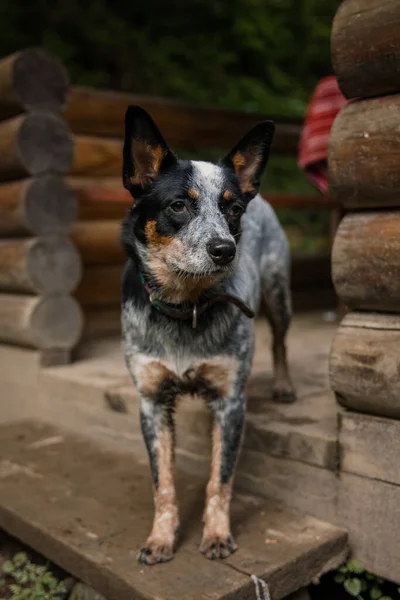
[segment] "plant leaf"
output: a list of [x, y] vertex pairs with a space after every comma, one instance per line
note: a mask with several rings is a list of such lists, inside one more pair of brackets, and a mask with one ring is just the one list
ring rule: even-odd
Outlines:
[[361, 562], [357, 560], [353, 559], [348, 561], [347, 566], [348, 570], [353, 573], [358, 574], [363, 574], [365, 570]]
[[13, 562], [15, 566], [20, 567], [24, 565], [28, 562], [28, 557], [26, 553], [24, 552], [18, 552], [20, 553], [16, 553], [13, 558]]
[[12, 574], [15, 570], [14, 564], [10, 561], [8, 560], [6, 561], [5, 561], [2, 567], [2, 572], [7, 575]]
[[380, 600], [392, 600], [392, 598], [387, 596], [382, 596]]
[[374, 586], [370, 591], [370, 596], [371, 600], [377, 600], [382, 596], [382, 592], [380, 588], [378, 586]]
[[345, 590], [351, 595], [356, 597], [360, 595], [361, 589], [361, 581], [357, 578], [351, 578], [346, 580], [344, 583]]
[[334, 581], [339, 584], [343, 583], [344, 582], [346, 578], [345, 574], [341, 573], [337, 573], [334, 578]]

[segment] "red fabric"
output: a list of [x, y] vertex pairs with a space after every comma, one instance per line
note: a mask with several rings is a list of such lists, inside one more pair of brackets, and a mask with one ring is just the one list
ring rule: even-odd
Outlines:
[[309, 178], [323, 194], [327, 194], [328, 190], [327, 171], [328, 141], [332, 125], [335, 118], [344, 105], [348, 102], [342, 94], [339, 88], [335, 76], [330, 76], [322, 79], [317, 86], [312, 97], [307, 113], [300, 141], [298, 161], [300, 168], [303, 169]]

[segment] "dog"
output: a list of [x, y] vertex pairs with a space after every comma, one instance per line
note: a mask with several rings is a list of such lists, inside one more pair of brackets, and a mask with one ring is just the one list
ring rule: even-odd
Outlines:
[[274, 368], [273, 396], [276, 401], [292, 402], [296, 399], [286, 360], [285, 337], [291, 320], [290, 257], [287, 240], [272, 208], [258, 193], [261, 177], [266, 166], [274, 133], [274, 122], [265, 121], [252, 128], [218, 164], [198, 161], [180, 160], [167, 144], [150, 116], [141, 107], [129, 106], [126, 112], [123, 157], [123, 183], [135, 200], [122, 226], [122, 241], [128, 256], [122, 279], [122, 325], [125, 360], [140, 397], [140, 422], [150, 461], [154, 492], [155, 512], [152, 532], [137, 557], [140, 562], [149, 565], [170, 560], [174, 555], [179, 527], [179, 519], [173, 472], [174, 454], [174, 413], [178, 397], [188, 394], [202, 396], [214, 415], [211, 475], [207, 486], [203, 538], [199, 549], [209, 559], [227, 557], [237, 549], [230, 527], [230, 506], [234, 473], [243, 434], [246, 402], [246, 385], [250, 372], [254, 348], [254, 316], [262, 299], [272, 329]]

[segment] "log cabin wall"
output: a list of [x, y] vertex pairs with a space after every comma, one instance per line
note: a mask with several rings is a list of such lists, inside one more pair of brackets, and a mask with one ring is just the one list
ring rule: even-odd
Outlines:
[[62, 63], [38, 49], [27, 49], [0, 61], [0, 342], [36, 348], [40, 351], [41, 364], [46, 365], [63, 364], [69, 361], [71, 351], [80, 338], [83, 326], [83, 316], [79, 303], [70, 295], [81, 279], [81, 261], [79, 253], [69, 235], [77, 214], [77, 198], [64, 181], [64, 176], [71, 170], [74, 154], [74, 140], [67, 124], [61, 115], [68, 93], [68, 77]]
[[332, 251], [332, 275], [337, 294], [349, 310], [338, 329], [332, 348], [330, 363], [331, 385], [341, 406], [345, 408], [340, 417], [339, 438], [341, 457], [338, 508], [338, 521], [349, 528], [352, 550], [370, 571], [400, 583], [400, 544], [397, 537], [400, 526], [400, 481], [398, 465], [400, 461], [400, 296], [400, 3], [396, 0], [344, 0], [335, 18], [332, 34], [332, 54], [335, 71], [342, 91], [351, 101], [338, 115], [331, 132], [329, 152], [330, 186], [332, 194], [348, 211], [337, 232]]
[[[0, 341], [41, 348], [43, 364], [52, 364], [67, 361], [72, 347], [81, 339], [96, 338], [120, 332], [120, 277], [125, 259], [120, 243], [120, 225], [133, 200], [121, 184], [124, 114], [128, 104], [139, 104], [149, 111], [171, 145], [191, 149], [230, 149], [251, 126], [264, 119], [267, 115], [192, 106], [171, 100], [134, 94], [69, 87], [67, 72], [58, 60], [37, 49], [28, 49], [0, 61]], [[333, 307], [335, 299], [329, 273], [329, 255], [312, 258], [298, 257], [293, 261], [292, 280], [295, 308]], [[295, 155], [302, 126], [298, 121], [276, 119], [274, 154]], [[329, 200], [317, 197], [278, 197], [269, 198], [273, 206], [332, 209], [336, 206]], [[57, 312], [60, 300], [68, 304]]]

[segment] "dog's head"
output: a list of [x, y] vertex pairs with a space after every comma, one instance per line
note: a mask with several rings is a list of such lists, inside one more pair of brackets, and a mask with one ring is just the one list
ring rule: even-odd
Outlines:
[[150, 116], [142, 108], [131, 106], [127, 109], [125, 121], [125, 140], [123, 154], [123, 182], [134, 198], [134, 203], [123, 229], [123, 240], [127, 250], [140, 259], [145, 270], [152, 275], [159, 285], [165, 298], [172, 302], [194, 301], [206, 289], [231, 272], [234, 267], [238, 241], [240, 236], [240, 220], [249, 202], [258, 192], [261, 177], [266, 165], [274, 132], [274, 124], [269, 121], [258, 124], [217, 164], [203, 162], [180, 160], [168, 146]]

